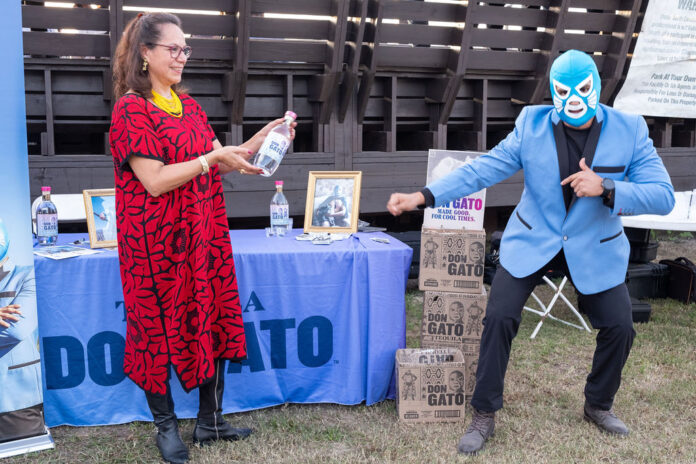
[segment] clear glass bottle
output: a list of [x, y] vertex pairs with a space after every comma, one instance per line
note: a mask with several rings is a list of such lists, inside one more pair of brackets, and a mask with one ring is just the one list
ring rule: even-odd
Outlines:
[[278, 167], [291, 143], [291, 125], [298, 116], [292, 111], [286, 111], [284, 116], [285, 120], [284, 123], [277, 126], [269, 133], [261, 147], [254, 157], [253, 165], [262, 169], [261, 176], [269, 177], [275, 172]]
[[42, 186], [42, 200], [37, 207], [36, 212], [37, 238], [38, 244], [44, 246], [56, 244], [58, 233], [57, 209], [54, 203], [50, 200], [51, 186]]
[[270, 215], [271, 229], [275, 235], [282, 236], [288, 231], [289, 223], [289, 204], [283, 192], [283, 181], [281, 180], [275, 181], [276, 191], [271, 200], [270, 207]]

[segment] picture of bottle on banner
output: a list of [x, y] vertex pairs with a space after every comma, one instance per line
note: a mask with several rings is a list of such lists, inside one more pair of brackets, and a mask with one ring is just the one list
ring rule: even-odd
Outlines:
[[[423, 229], [474, 230], [483, 230], [486, 189], [482, 190], [437, 208], [425, 208]], [[456, 151], [431, 149], [428, 154], [427, 175], [427, 180], [426, 184], [430, 184], [483, 154], [478, 152], [468, 151]]]

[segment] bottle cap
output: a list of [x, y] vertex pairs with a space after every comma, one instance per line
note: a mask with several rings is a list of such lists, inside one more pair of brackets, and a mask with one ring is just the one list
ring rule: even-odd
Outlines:
[[275, 183], [276, 188], [278, 186], [283, 186], [283, 181], [281, 180], [276, 180]]
[[42, 186], [41, 189], [42, 193], [45, 192], [49, 192], [50, 194], [51, 188], [50, 186], [49, 186]]
[[291, 111], [286, 111], [285, 114], [285, 116], [290, 116], [293, 120], [297, 119], [297, 116], [295, 112]]

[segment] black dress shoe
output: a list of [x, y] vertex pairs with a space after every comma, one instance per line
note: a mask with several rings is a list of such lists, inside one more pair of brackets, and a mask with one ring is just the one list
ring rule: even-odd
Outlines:
[[465, 433], [461, 438], [458, 445], [458, 452], [467, 455], [475, 455], [482, 450], [487, 440], [494, 435], [495, 421], [495, 412], [487, 412], [479, 411], [472, 407], [472, 421]]
[[626, 436], [629, 434], [629, 430], [625, 424], [614, 413], [613, 408], [608, 410], [604, 410], [592, 407], [586, 402], [584, 406], [584, 419], [595, 424], [601, 431], [614, 435], [622, 436]]

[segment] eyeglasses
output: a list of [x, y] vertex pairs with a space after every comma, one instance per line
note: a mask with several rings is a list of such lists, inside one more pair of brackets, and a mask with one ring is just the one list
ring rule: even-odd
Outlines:
[[182, 52], [186, 58], [190, 57], [192, 53], [192, 47], [189, 46], [181, 47], [177, 45], [169, 45], [153, 43], [148, 44], [154, 46], [160, 46], [168, 49], [172, 58], [175, 59], [179, 58], [179, 57]]

